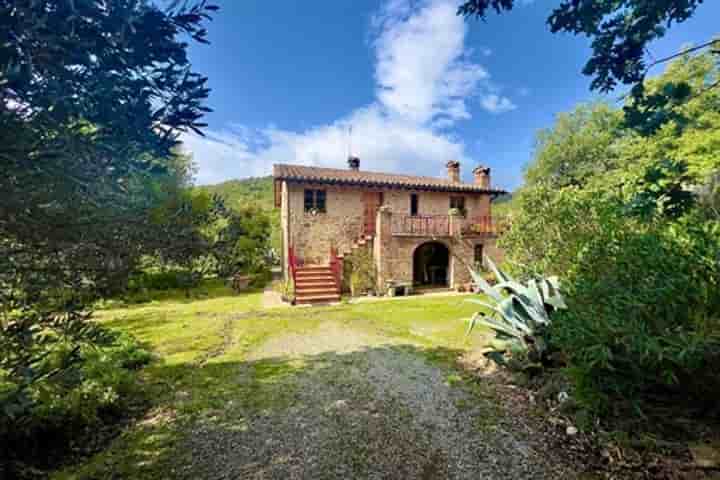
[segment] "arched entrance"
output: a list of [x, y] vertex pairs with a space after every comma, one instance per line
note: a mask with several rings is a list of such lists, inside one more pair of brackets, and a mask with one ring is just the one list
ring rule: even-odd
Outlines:
[[443, 243], [432, 241], [420, 245], [415, 250], [413, 256], [413, 283], [420, 286], [430, 286], [445, 287], [449, 286], [449, 250]]

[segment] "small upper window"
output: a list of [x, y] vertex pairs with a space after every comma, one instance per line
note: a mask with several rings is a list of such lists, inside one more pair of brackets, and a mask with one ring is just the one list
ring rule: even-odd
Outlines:
[[451, 196], [450, 199], [450, 208], [453, 209], [457, 209], [461, 211], [461, 212], [465, 212], [465, 197], [461, 196]]
[[305, 189], [304, 194], [304, 212], [317, 212], [326, 213], [326, 190]]
[[477, 265], [483, 265], [483, 245], [481, 244], [477, 244], [474, 248], [474, 263]]
[[418, 194], [414, 193], [413, 192], [410, 196], [410, 215], [413, 216], [417, 216], [418, 214]]

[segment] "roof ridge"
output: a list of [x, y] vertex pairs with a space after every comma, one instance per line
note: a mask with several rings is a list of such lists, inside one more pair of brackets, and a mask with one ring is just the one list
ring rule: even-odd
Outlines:
[[[329, 170], [341, 172], [349, 172], [355, 174], [361, 174], [365, 173], [368, 174], [392, 176], [411, 178], [420, 178], [456, 184], [459, 182], [452, 182], [447, 178], [430, 176], [428, 175], [417, 175], [402, 173], [396, 173], [384, 171], [372, 170], [351, 170], [342, 168], [318, 166], [312, 166], [297, 164], [277, 163], [272, 166], [283, 167], [297, 167], [305, 169], [324, 170]], [[462, 182], [458, 183], [468, 185], [473, 185], [472, 183]]]
[[454, 182], [448, 178], [424, 176], [362, 170], [354, 170], [337, 168], [278, 163], [273, 165], [273, 176], [277, 179], [283, 179], [300, 182], [312, 182], [359, 185], [364, 186], [382, 186], [463, 192], [486, 193], [504, 193], [504, 190], [488, 188], [484, 188], [474, 183]]

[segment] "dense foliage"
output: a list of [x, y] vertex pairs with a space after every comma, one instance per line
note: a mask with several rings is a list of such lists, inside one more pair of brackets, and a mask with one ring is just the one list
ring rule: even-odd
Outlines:
[[198, 186], [196, 189], [222, 198], [229, 209], [241, 213], [249, 209], [261, 212], [263, 217], [269, 217], [271, 228], [270, 244], [276, 258], [279, 258], [281, 247], [281, 238], [280, 215], [279, 209], [275, 208], [272, 176], [251, 178], [226, 181], [218, 184]]
[[[96, 420], [101, 409], [122, 403], [129, 379], [124, 362], [113, 352], [118, 339], [89, 320], [88, 308], [95, 299], [123, 289], [143, 258], [150, 256], [177, 263], [201, 254], [204, 243], [202, 227], [213, 211], [209, 201], [200, 206], [188, 192], [192, 173], [191, 159], [176, 152], [179, 133], [200, 128], [208, 91], [205, 78], [192, 70], [187, 57], [188, 39], [206, 42], [205, 22], [216, 8], [203, 0], [172, 2], [166, 11], [148, 0], [123, 0], [118, 2], [42, 0], [38, 1], [0, 1], [0, 170], [0, 345], [0, 443], [33, 452], [41, 446], [44, 428], [70, 436]], [[54, 438], [56, 447], [65, 444], [62, 436]]]
[[[565, 354], [579, 398], [594, 410], [621, 409], [630, 403], [640, 408], [657, 398], [701, 402], [718, 396], [720, 384], [716, 373], [720, 358], [720, 213], [717, 180], [720, 169], [720, 91], [705, 91], [703, 95], [673, 107], [676, 117], [652, 133], [642, 134], [622, 126], [623, 112], [603, 104], [584, 105], [569, 114], [562, 114], [553, 128], [540, 133], [535, 158], [527, 170], [526, 184], [515, 197], [512, 226], [501, 241], [516, 272], [530, 276], [539, 272], [562, 277], [569, 309], [559, 313], [552, 327], [552, 339]], [[709, 55], [676, 60], [661, 77], [646, 81], [646, 91], [659, 90], [681, 79], [699, 91], [718, 79], [716, 60]]]
[[[138, 346], [137, 342], [129, 336], [104, 330], [102, 338], [93, 344], [85, 343], [80, 345], [69, 342], [60, 342], [51, 350], [47, 350], [35, 368], [46, 373], [46, 381], [35, 381], [23, 391], [22, 402], [8, 402], [8, 396], [17, 395], [17, 385], [7, 376], [0, 377], [0, 397], [3, 397], [6, 417], [0, 422], [0, 436], [5, 446], [0, 464], [0, 473], [8, 477], [40, 475], [43, 470], [52, 467], [65, 456], [75, 453], [92, 452], [93, 446], [84, 444], [90, 436], [88, 432], [127, 416], [127, 411], [135, 405], [141, 406], [144, 400], [142, 391], [134, 371], [152, 360], [150, 353]], [[66, 368], [69, 355], [75, 356], [74, 369]]]

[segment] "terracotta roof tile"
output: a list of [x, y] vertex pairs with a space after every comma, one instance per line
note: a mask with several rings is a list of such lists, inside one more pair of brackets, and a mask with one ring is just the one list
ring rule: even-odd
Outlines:
[[461, 183], [455, 183], [447, 179], [423, 176], [416, 176], [393, 174], [377, 172], [304, 166], [287, 164], [274, 164], [273, 169], [273, 177], [277, 180], [285, 180], [303, 183], [320, 183], [376, 187], [383, 187], [458, 192], [470, 192], [500, 194], [507, 192], [499, 189], [485, 189], [475, 184]]

